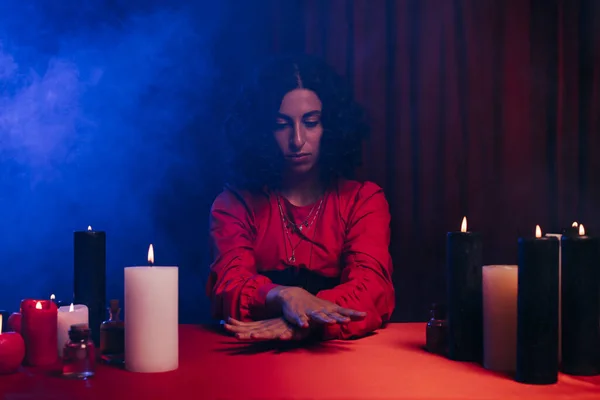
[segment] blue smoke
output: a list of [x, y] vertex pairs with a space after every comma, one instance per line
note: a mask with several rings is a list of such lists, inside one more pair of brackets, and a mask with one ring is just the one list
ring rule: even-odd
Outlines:
[[[89, 226], [107, 232], [108, 297], [123, 298], [123, 266], [144, 265], [148, 243], [154, 243], [157, 265], [171, 265], [182, 262], [188, 270], [204, 269], [203, 260], [182, 260], [168, 234], [156, 223], [157, 213], [168, 214], [169, 210], [160, 210], [156, 199], [176, 199], [170, 181], [174, 175], [179, 178], [178, 188], [196, 187], [194, 194], [202, 192], [203, 184], [193, 148], [203, 141], [198, 135], [210, 136], [211, 132], [190, 133], [191, 126], [207, 112], [212, 84], [219, 75], [210, 50], [221, 19], [221, 11], [216, 2], [201, 7], [162, 2], [111, 2], [111, 9], [102, 1], [17, 1], [2, 1], [0, 8], [0, 259], [3, 271], [0, 278], [0, 308], [15, 310], [21, 297], [46, 297], [55, 292], [59, 299], [70, 300], [72, 293], [72, 232]], [[202, 295], [201, 282], [183, 282], [180, 291], [184, 304]], [[205, 230], [206, 215], [188, 221], [193, 236], [193, 224], [202, 224], [197, 230]], [[166, 207], [178, 203], [164, 200]]]

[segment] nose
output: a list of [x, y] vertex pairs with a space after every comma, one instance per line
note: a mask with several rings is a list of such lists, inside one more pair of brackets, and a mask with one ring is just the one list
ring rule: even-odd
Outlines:
[[290, 140], [290, 144], [291, 150], [296, 151], [301, 150], [304, 145], [306, 141], [306, 136], [302, 124], [298, 121], [294, 123], [294, 128]]

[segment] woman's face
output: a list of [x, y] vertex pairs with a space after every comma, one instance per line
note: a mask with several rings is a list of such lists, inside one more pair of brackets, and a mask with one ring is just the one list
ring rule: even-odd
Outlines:
[[282, 100], [275, 124], [274, 137], [285, 159], [285, 164], [289, 171], [300, 174], [310, 171], [317, 163], [319, 157], [320, 143], [323, 132], [321, 121], [322, 104], [318, 96], [313, 91], [305, 89], [294, 89], [286, 94]]

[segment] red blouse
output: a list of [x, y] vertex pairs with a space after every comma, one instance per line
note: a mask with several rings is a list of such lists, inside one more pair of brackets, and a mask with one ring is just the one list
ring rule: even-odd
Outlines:
[[[351, 322], [345, 325], [326, 325], [324, 339], [344, 339], [364, 335], [381, 327], [390, 317], [395, 305], [395, 297], [392, 282], [392, 261], [389, 253], [390, 231], [389, 207], [382, 189], [373, 183], [342, 180], [316, 204], [302, 207], [295, 207], [284, 198], [268, 190], [260, 194], [252, 194], [228, 188], [217, 197], [212, 206], [210, 228], [214, 257], [207, 286], [207, 294], [212, 298], [213, 317], [223, 319], [230, 316], [242, 320], [256, 320], [268, 318], [265, 303], [267, 293], [281, 281], [276, 283], [266, 275], [289, 271], [304, 272], [337, 283], [323, 287], [314, 294], [318, 297], [348, 308], [368, 312], [364, 320]], [[298, 225], [307, 220], [301, 232], [286, 228], [281, 212]], [[292, 247], [295, 258], [291, 261]]]

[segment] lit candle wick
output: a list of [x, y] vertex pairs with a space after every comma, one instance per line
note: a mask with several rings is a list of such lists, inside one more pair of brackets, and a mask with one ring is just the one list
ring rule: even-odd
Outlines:
[[150, 266], [153, 266], [154, 262], [154, 253], [153, 246], [154, 245], [150, 244], [148, 252], [148, 262]]
[[467, 219], [465, 215], [461, 223], [461, 232], [467, 232]]
[[90, 231], [92, 231], [92, 227], [90, 226], [88, 226], [87, 230]]
[[38, 309], [42, 309], [42, 305], [40, 301], [37, 301], [35, 308]]
[[72, 302], [69, 309], [69, 312], [74, 312], [74, 305]]

